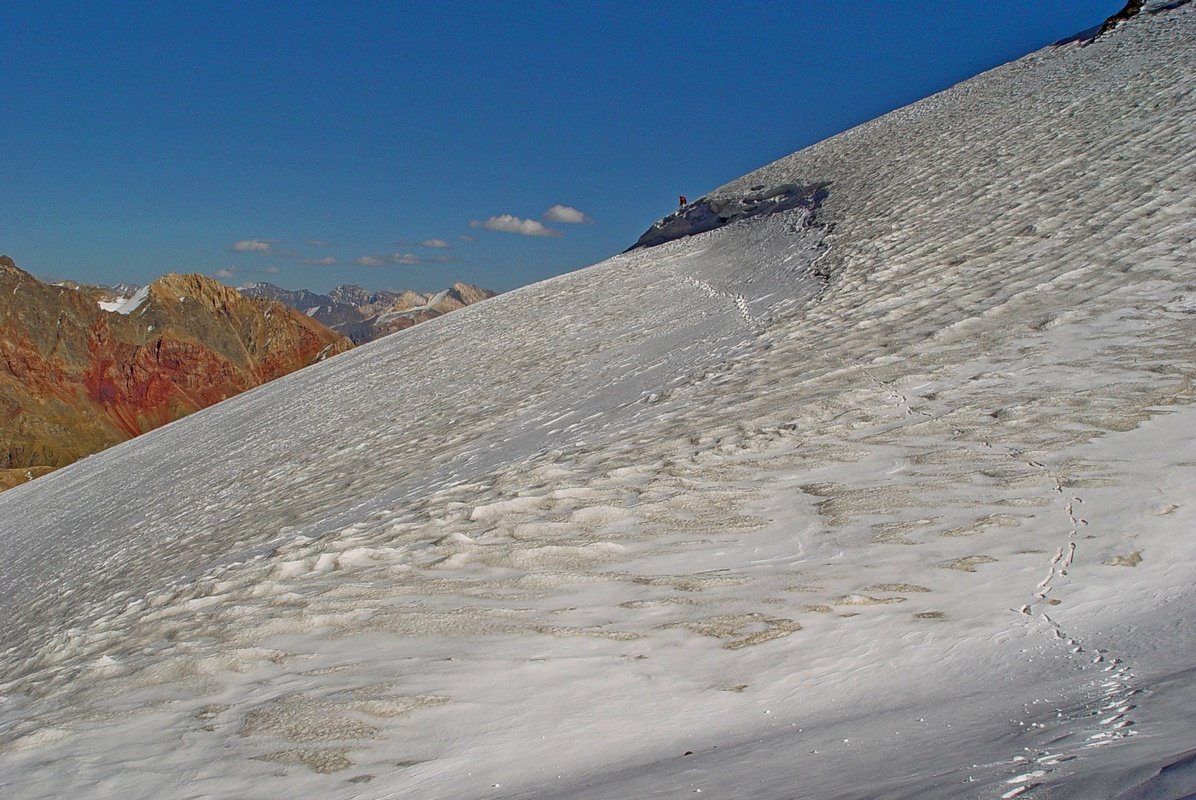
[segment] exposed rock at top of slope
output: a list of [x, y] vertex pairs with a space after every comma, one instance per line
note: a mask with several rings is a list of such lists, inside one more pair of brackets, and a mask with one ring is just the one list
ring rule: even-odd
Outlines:
[[238, 290], [249, 297], [269, 297], [302, 312], [360, 344], [495, 296], [496, 292], [457, 281], [448, 289], [428, 294], [407, 290], [397, 292], [384, 290], [372, 291], [353, 285], [338, 286], [324, 296], [305, 289], [287, 290], [268, 283], [256, 283]]
[[652, 225], [630, 249], [651, 247], [688, 236], [713, 230], [736, 221], [803, 207], [815, 212], [826, 196], [828, 183], [805, 185], [794, 183], [782, 183], [778, 185], [757, 184], [738, 195], [705, 196], [687, 204]]
[[1135, 16], [1143, 10], [1144, 0], [1129, 0], [1126, 4], [1120, 11], [1115, 14], [1110, 16], [1102, 25], [1098, 34], [1103, 33], [1111, 29], [1121, 22], [1129, 19]]
[[1191, 0], [1129, 0], [1121, 10], [1107, 18], [1102, 25], [1059, 43], [1061, 44], [1079, 40], [1093, 41], [1144, 11], [1149, 14], [1158, 14], [1187, 4]]
[[17, 267], [10, 258], [0, 257], [0, 442], [0, 468], [21, 470], [61, 466], [348, 348], [351, 344], [319, 323], [276, 302], [246, 298], [227, 286], [199, 275], [167, 275], [139, 291], [118, 313], [104, 311], [89, 290], [47, 285]]

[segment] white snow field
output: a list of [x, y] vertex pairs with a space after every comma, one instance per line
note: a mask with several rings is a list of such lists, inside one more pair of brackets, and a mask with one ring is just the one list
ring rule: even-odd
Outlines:
[[[504, 798], [570, 800], [669, 798], [1184, 798], [1196, 793], [1196, 6], [1137, 15], [1094, 43], [1051, 47], [805, 150], [719, 189], [695, 209], [735, 209], [741, 219], [477, 304], [319, 364], [0, 495], [0, 794], [3, 798]], [[775, 199], [822, 185], [821, 204]]]

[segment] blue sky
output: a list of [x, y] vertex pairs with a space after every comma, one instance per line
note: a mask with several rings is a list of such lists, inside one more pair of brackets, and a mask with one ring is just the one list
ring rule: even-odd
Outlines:
[[1122, 0], [986, 0], [726, 2], [324, 2], [6, 2], [0, 4], [0, 107], [0, 251], [34, 274], [97, 283], [146, 282], [168, 271], [217, 275], [232, 285], [261, 280], [322, 291], [342, 283], [429, 291], [459, 280], [504, 290], [586, 266], [624, 249], [685, 194], [692, 199], [761, 165], [1090, 26], [1120, 9]]

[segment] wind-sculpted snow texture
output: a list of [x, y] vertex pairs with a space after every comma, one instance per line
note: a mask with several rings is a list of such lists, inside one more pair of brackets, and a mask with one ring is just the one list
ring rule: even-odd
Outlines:
[[1194, 791], [1196, 637], [1192, 632], [1196, 466], [1196, 253], [1196, 14], [1190, 5], [1131, 18], [1092, 42], [1044, 50], [785, 159], [710, 194], [731, 202], [763, 187], [825, 185], [817, 215], [801, 204], [618, 256], [595, 267], [466, 308], [245, 394], [0, 496], [0, 791], [5, 797], [654, 798], [693, 796], [772, 798], [1181, 798]]

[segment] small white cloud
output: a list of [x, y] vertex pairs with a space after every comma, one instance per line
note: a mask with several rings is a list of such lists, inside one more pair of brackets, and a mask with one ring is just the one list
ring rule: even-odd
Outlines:
[[435, 238], [425, 240], [420, 244], [424, 247], [433, 248], [449, 248], [450, 244], [446, 240]]
[[420, 263], [420, 259], [415, 254], [409, 253], [392, 253], [389, 257], [390, 261], [397, 264], [410, 265], [414, 265]]
[[462, 234], [458, 237], [460, 241], [467, 242], [471, 242], [476, 241], [476, 237], [468, 234]]
[[214, 273], [214, 277], [222, 279], [230, 279], [234, 277], [234, 270], [231, 268], [221, 268]]
[[362, 266], [376, 267], [385, 265], [385, 263], [382, 259], [375, 256], [361, 256], [355, 260], [355, 263]]
[[483, 228], [489, 230], [505, 232], [528, 236], [553, 237], [562, 236], [560, 232], [549, 228], [535, 220], [521, 218], [508, 214], [492, 217], [483, 222], [474, 220], [470, 224], [470, 228]]
[[242, 240], [233, 244], [230, 249], [235, 252], [248, 252], [269, 253], [272, 242], [265, 240], [252, 239], [250, 240]]
[[325, 257], [305, 259], [302, 263], [306, 265], [314, 265], [329, 266], [337, 263], [337, 258], [330, 256]]
[[279, 267], [271, 265], [264, 268], [262, 271], [268, 274], [279, 274], [280, 272]]
[[329, 246], [329, 242], [325, 240], [315, 239], [310, 239], [306, 242], [309, 246], [318, 247], [325, 247]]
[[543, 218], [552, 222], [571, 224], [578, 224], [589, 223], [592, 221], [587, 215], [575, 208], [565, 205], [557, 204], [548, 209]]

